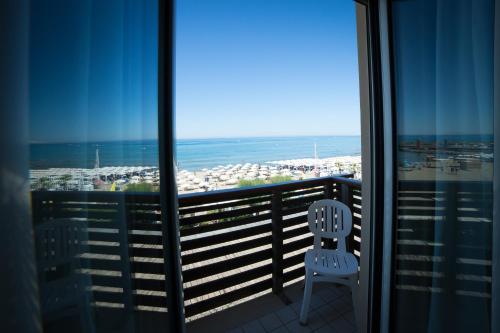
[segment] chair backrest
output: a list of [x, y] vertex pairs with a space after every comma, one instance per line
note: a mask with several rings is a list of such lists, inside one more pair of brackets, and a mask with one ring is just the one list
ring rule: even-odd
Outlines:
[[78, 271], [82, 268], [80, 256], [87, 251], [86, 241], [88, 240], [86, 225], [84, 221], [77, 221], [66, 219], [59, 219], [40, 224], [35, 227], [35, 238], [37, 250], [37, 264], [39, 276], [40, 296], [41, 305], [44, 316], [70, 306], [78, 306], [85, 296], [85, 288], [91, 286], [90, 278], [88, 274], [82, 274]]
[[342, 251], [346, 251], [346, 245], [345, 238], [350, 234], [352, 227], [352, 214], [348, 206], [338, 201], [329, 199], [315, 201], [309, 208], [308, 213], [308, 222], [310, 230], [314, 235], [314, 249], [321, 249], [321, 239], [324, 238], [337, 239], [338, 244], [337, 249]]

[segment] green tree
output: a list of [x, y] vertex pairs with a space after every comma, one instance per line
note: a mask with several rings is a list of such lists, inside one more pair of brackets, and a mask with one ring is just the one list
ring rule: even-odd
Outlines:
[[272, 185], [273, 184], [285, 182], [293, 180], [291, 176], [274, 176], [269, 179], [269, 181]]
[[158, 188], [149, 183], [138, 183], [136, 184], [128, 184], [125, 189], [126, 192], [158, 192]]
[[49, 178], [47, 177], [42, 177], [38, 179], [37, 184], [37, 188], [40, 190], [47, 190], [49, 189], [51, 184]]
[[68, 182], [72, 179], [72, 176], [68, 174], [65, 174], [61, 176], [60, 175], [59, 180], [60, 183], [66, 190]]
[[293, 180], [291, 176], [274, 176], [267, 179], [266, 180], [260, 179], [241, 179], [238, 184], [238, 187], [248, 187], [267, 184], [275, 184], [289, 181]]
[[238, 187], [248, 187], [260, 185], [266, 184], [266, 181], [261, 179], [240, 179], [238, 183]]

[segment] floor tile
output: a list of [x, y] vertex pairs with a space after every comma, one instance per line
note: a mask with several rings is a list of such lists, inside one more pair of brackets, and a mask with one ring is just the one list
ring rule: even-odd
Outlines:
[[294, 311], [296, 312], [294, 313], [300, 314], [302, 304], [302, 300], [295, 302], [290, 305], [290, 306], [293, 310]]
[[326, 302], [330, 302], [337, 298], [341, 296], [341, 295], [331, 288], [325, 288], [325, 290], [323, 290], [317, 294]]
[[332, 322], [328, 324], [333, 328], [334, 332], [351, 333], [355, 330], [355, 327], [342, 317], [340, 317], [335, 320]]
[[[314, 333], [336, 333], [338, 332], [334, 332], [332, 327], [328, 325], [324, 326], [316, 330], [314, 330]], [[345, 332], [341, 332], [339, 333], [343, 333]]]
[[264, 328], [262, 326], [259, 322], [260, 321], [256, 320], [242, 326], [242, 329], [244, 333], [260, 333], [265, 332]]
[[326, 322], [331, 322], [342, 315], [341, 313], [337, 311], [334, 307], [328, 304], [325, 304], [316, 310], [323, 318]]
[[324, 304], [325, 304], [325, 302], [320, 296], [312, 294], [310, 304], [310, 309], [315, 309], [319, 307]]
[[320, 328], [326, 325], [327, 323], [323, 317], [317, 312], [315, 311], [311, 311], [308, 316], [307, 325], [311, 330], [315, 330]]
[[298, 318], [298, 314], [293, 310], [291, 306], [286, 306], [274, 313], [279, 317], [279, 318], [283, 324], [286, 324], [293, 320]]
[[347, 320], [347, 321], [353, 325], [355, 325], [355, 318], [354, 311], [350, 311], [343, 314], [342, 315], [343, 318]]
[[298, 319], [287, 324], [286, 328], [291, 332], [298, 333], [307, 333], [312, 332], [311, 328], [307, 327], [309, 326], [301, 326]]
[[276, 314], [272, 313], [268, 315], [259, 319], [260, 324], [263, 326], [266, 331], [266, 332], [270, 332], [284, 325], [283, 324], [280, 320]]
[[352, 302], [348, 301], [344, 298], [339, 298], [330, 303], [330, 304], [338, 313], [342, 314], [347, 312], [352, 311]]
[[291, 332], [284, 326], [282, 326], [277, 329], [271, 332], [274, 333], [287, 333]]
[[238, 327], [238, 328], [233, 329], [226, 332], [227, 333], [243, 333], [245, 332], [241, 329], [243, 328]]

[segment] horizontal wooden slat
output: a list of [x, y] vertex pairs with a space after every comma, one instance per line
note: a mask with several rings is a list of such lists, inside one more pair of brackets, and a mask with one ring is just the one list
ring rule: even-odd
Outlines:
[[165, 281], [163, 280], [140, 278], [136, 277], [132, 279], [132, 283], [133, 289], [138, 290], [163, 291], [165, 290]]
[[163, 259], [163, 251], [161, 248], [157, 248], [137, 247], [130, 247], [129, 249], [129, 253], [131, 257], [142, 257], [155, 258], [159, 258]]
[[194, 226], [182, 226], [180, 232], [181, 236], [186, 236], [195, 235], [207, 232], [222, 230], [227, 228], [238, 227], [243, 227], [248, 224], [271, 219], [272, 213], [265, 213], [253, 216], [240, 218], [230, 221], [221, 221], [209, 224], [205, 224]]
[[325, 187], [323, 186], [319, 187], [313, 187], [313, 188], [294, 191], [288, 192], [283, 193], [282, 196], [284, 203], [287, 203], [296, 199], [297, 198], [306, 197], [319, 194], [324, 195]]
[[306, 276], [305, 275], [305, 268], [302, 266], [289, 271], [284, 273], [284, 282], [288, 282], [298, 278]]
[[203, 278], [209, 276], [222, 273], [234, 269], [244, 267], [248, 265], [257, 263], [264, 260], [271, 259], [272, 253], [272, 249], [268, 249], [252, 253], [243, 255], [233, 258], [202, 266], [189, 269], [183, 271], [184, 282], [188, 282]]
[[310, 236], [305, 238], [288, 243], [284, 244], [283, 248], [283, 252], [286, 253], [292, 252], [310, 246], [314, 245], [313, 244], [314, 236]]
[[88, 240], [90, 241], [111, 242], [119, 242], [120, 238], [120, 235], [116, 232], [113, 233], [109, 232], [105, 232], [89, 231], [88, 234]]
[[88, 268], [97, 270], [116, 271], [122, 271], [124, 268], [124, 261], [120, 260], [108, 260], [100, 259], [88, 258], [84, 258], [86, 259], [81, 259], [81, 260], [83, 267], [87, 267]]
[[272, 264], [269, 264], [261, 266], [240, 273], [234, 274], [198, 285], [190, 287], [184, 289], [184, 299], [188, 300], [227, 288], [253, 280], [272, 273]]
[[181, 247], [183, 251], [191, 250], [208, 246], [215, 245], [247, 237], [260, 235], [271, 231], [271, 223], [266, 223], [261, 225], [245, 228], [235, 230], [228, 232], [221, 233], [199, 238], [181, 241]]
[[93, 293], [94, 301], [99, 302], [103, 302], [114, 303], [123, 304], [124, 300], [124, 297], [122, 292], [112, 292], [106, 291], [96, 290], [91, 293]]
[[310, 203], [306, 203], [300, 206], [283, 210], [283, 214], [284, 216], [289, 215], [291, 215], [299, 213], [307, 212], [309, 207], [312, 202]]
[[211, 259], [244, 251], [257, 248], [261, 246], [268, 245], [272, 244], [272, 236], [270, 235], [268, 236], [260, 237], [253, 239], [233, 244], [213, 248], [203, 251], [190, 254], [184, 254], [182, 257], [182, 261], [183, 265], [187, 265]]
[[305, 197], [301, 197], [296, 199], [284, 201], [283, 204], [283, 209], [286, 210], [292, 208], [304, 206], [304, 203], [311, 203], [318, 200], [324, 199], [324, 193], [320, 193], [318, 194]]
[[305, 213], [298, 216], [293, 216], [295, 217], [285, 219], [283, 222], [284, 227], [292, 227], [297, 225], [302, 224], [307, 222], [307, 214], [304, 214], [307, 212], [303, 212]]
[[284, 267], [291, 267], [298, 264], [303, 263], [305, 258], [305, 252], [301, 253], [299, 253], [284, 259]]
[[131, 263], [131, 271], [134, 273], [139, 273], [158, 274], [164, 274], [164, 271], [163, 262], [149, 262], [139, 261], [135, 261]]
[[287, 239], [303, 235], [307, 235], [312, 234], [309, 229], [309, 227], [310, 226], [306, 225], [305, 226], [284, 231], [284, 239]]
[[123, 280], [121, 276], [103, 275], [92, 275], [91, 279], [92, 281], [92, 285], [97, 286], [120, 287], [123, 283]]
[[259, 205], [243, 208], [232, 210], [228, 210], [221, 212], [211, 213], [189, 217], [185, 217], [180, 220], [180, 223], [182, 226], [195, 224], [209, 221], [220, 220], [242, 216], [268, 211], [272, 208], [270, 204], [263, 204]]
[[139, 244], [158, 245], [162, 245], [162, 238], [161, 234], [154, 235], [150, 234], [129, 234], [129, 243], [134, 244]]
[[155, 295], [151, 295], [137, 294], [133, 296], [134, 300], [134, 303], [137, 305], [148, 306], [153, 307], [166, 308], [167, 304], [166, 303], [166, 298], [165, 296]]
[[207, 211], [223, 209], [227, 208], [242, 207], [250, 205], [255, 204], [270, 202], [271, 198], [271, 195], [264, 195], [258, 197], [247, 199], [233, 200], [226, 202], [221, 203], [217, 202], [209, 204], [201, 205], [189, 206], [187, 207], [183, 206], [179, 207], [179, 213], [181, 216], [201, 212], [207, 212]]
[[210, 298], [209, 299], [192, 304], [185, 307], [186, 316], [193, 316], [215, 308], [241, 299], [258, 293], [270, 288], [271, 288], [272, 284], [271, 279], [262, 281], [237, 289], [233, 291], [224, 293], [221, 295]]
[[87, 245], [86, 250], [90, 253], [98, 254], [111, 255], [120, 255], [122, 251], [122, 250], [119, 246], [115, 246], [95, 245]]

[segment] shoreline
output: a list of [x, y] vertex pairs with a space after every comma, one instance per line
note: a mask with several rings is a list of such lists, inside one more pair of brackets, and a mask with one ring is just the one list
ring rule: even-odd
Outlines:
[[[176, 176], [178, 190], [178, 194], [208, 191], [238, 187], [244, 181], [268, 182], [306, 179], [344, 173], [353, 173], [355, 177], [359, 179], [361, 175], [361, 156], [353, 155], [314, 159], [308, 158], [272, 161], [261, 163], [229, 164], [221, 165], [211, 168], [204, 168], [193, 171], [179, 169]], [[140, 184], [149, 184], [142, 187], [154, 191], [159, 185], [159, 169], [155, 166], [129, 166], [113, 167], [109, 166], [97, 168], [58, 168], [36, 169], [30, 170], [30, 182], [32, 190], [93, 191], [123, 191]]]

